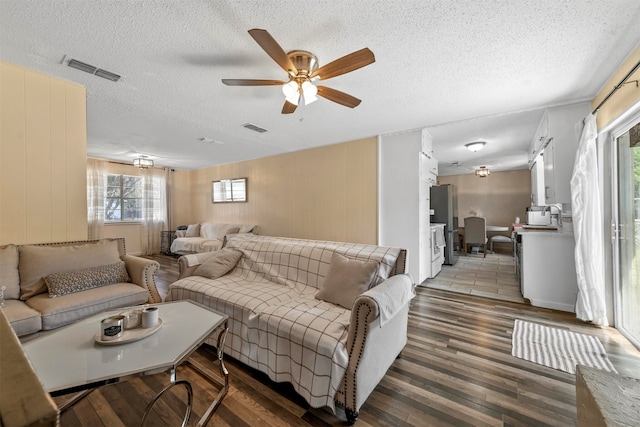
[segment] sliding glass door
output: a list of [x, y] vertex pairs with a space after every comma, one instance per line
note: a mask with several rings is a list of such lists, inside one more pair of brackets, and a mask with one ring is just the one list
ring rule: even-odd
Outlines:
[[614, 273], [616, 277], [616, 327], [631, 340], [636, 346], [640, 346], [640, 117], [636, 117], [627, 130], [617, 136], [615, 143], [616, 153], [617, 178], [614, 185], [617, 202], [614, 208], [615, 214], [613, 230], [614, 244]]

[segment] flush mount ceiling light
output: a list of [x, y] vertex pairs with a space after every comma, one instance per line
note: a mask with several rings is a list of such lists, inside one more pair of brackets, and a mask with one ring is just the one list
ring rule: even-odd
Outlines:
[[475, 174], [479, 177], [482, 178], [486, 178], [490, 173], [489, 169], [486, 168], [486, 166], [481, 166], [480, 168], [475, 170]]
[[134, 159], [133, 164], [135, 166], [141, 169], [146, 169], [152, 167], [153, 167], [154, 164], [153, 160], [149, 159], [144, 155], [142, 155], [138, 158]]
[[487, 142], [481, 141], [477, 141], [473, 142], [465, 144], [465, 147], [469, 149], [470, 151], [475, 152], [476, 152], [482, 149], [486, 143]]

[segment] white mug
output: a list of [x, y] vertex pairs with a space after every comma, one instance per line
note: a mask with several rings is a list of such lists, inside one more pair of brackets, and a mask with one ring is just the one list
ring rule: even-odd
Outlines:
[[154, 326], [158, 323], [159, 319], [159, 311], [158, 307], [148, 307], [142, 310], [142, 328], [149, 328]]

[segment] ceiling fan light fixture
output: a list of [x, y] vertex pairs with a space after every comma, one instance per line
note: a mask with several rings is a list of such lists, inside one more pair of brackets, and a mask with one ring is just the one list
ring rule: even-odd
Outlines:
[[286, 101], [297, 106], [299, 102], [300, 94], [300, 89], [298, 83], [294, 80], [282, 85], [282, 89], [284, 96], [285, 94]]
[[481, 166], [480, 168], [475, 170], [475, 174], [479, 177], [482, 178], [486, 178], [490, 173], [489, 169], [485, 166]]
[[480, 150], [485, 146], [486, 142], [482, 141], [476, 141], [474, 142], [473, 142], [465, 144], [465, 147], [471, 151], [474, 152], [476, 152]]
[[301, 87], [302, 87], [303, 94], [305, 101], [305, 105], [311, 104], [313, 102], [317, 101], [317, 96], [318, 88], [309, 81], [305, 81], [302, 85]]

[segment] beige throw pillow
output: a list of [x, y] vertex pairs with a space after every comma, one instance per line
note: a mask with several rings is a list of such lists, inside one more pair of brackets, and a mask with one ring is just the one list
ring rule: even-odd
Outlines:
[[221, 277], [230, 271], [235, 267], [242, 255], [242, 252], [230, 249], [223, 249], [216, 252], [196, 269], [193, 274], [194, 275], [215, 279]]
[[200, 237], [200, 224], [191, 224], [193, 225], [188, 225], [185, 235], [185, 237]]
[[322, 285], [315, 295], [315, 298], [336, 304], [348, 309], [351, 309], [356, 298], [364, 292], [369, 289], [377, 273], [379, 265], [377, 261], [362, 261], [348, 258], [340, 254], [334, 253], [326, 276]]
[[17, 246], [10, 244], [0, 250], [0, 286], [5, 286], [4, 295], [4, 299], [18, 299], [20, 292], [20, 280], [18, 268], [19, 256]]
[[19, 247], [19, 271], [21, 283], [21, 292], [20, 299], [25, 300], [33, 296], [48, 291], [43, 277], [53, 273], [73, 271], [116, 263], [120, 261], [120, 257], [116, 240], [102, 240], [95, 243], [84, 243], [76, 245], [48, 246], [37, 246], [25, 245]]
[[51, 298], [111, 284], [129, 282], [130, 279], [123, 260], [113, 264], [75, 271], [50, 274], [44, 278]]

